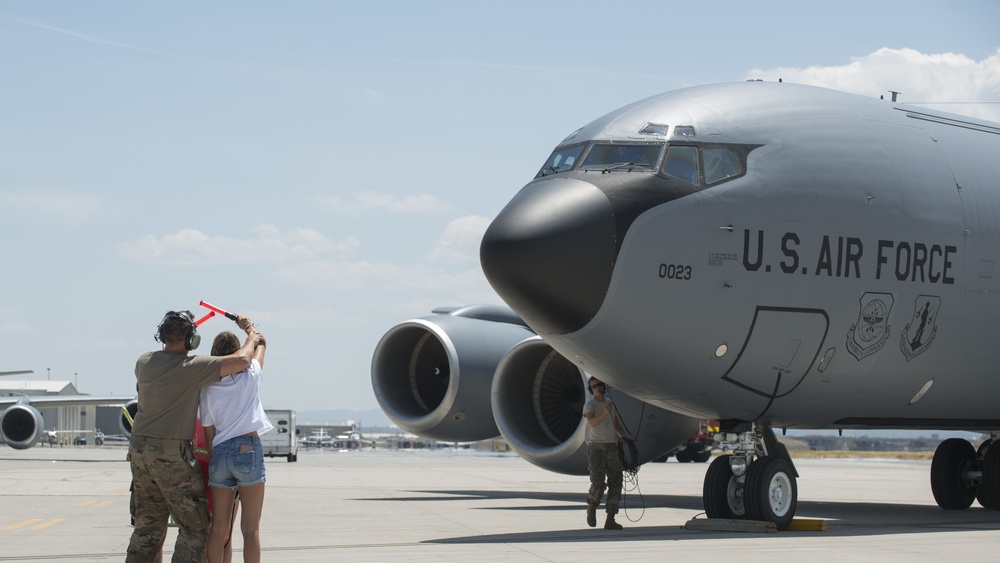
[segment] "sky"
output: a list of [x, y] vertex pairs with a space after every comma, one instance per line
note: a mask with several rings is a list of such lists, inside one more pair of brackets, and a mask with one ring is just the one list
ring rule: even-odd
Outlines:
[[[203, 316], [200, 300], [253, 318], [268, 341], [263, 399], [266, 408], [367, 410], [378, 407], [370, 382], [371, 357], [378, 340], [390, 327], [443, 306], [501, 302], [480, 272], [478, 245], [485, 228], [567, 134], [616, 108], [658, 93], [695, 85], [760, 78], [818, 85], [875, 97], [899, 91], [903, 102], [1000, 121], [1000, 3], [992, 1], [740, 2], [526, 2], [413, 1], [177, 2], [0, 1], [0, 370], [35, 370], [28, 378], [73, 381], [84, 394], [132, 396], [135, 389], [134, 364], [140, 353], [160, 347], [152, 337], [166, 310], [186, 309]], [[216, 316], [201, 326], [203, 354], [219, 331], [236, 329], [234, 323]]]

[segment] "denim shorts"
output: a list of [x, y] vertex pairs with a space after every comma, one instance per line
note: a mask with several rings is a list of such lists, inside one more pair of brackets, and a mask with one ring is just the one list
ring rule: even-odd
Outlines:
[[[260, 484], [265, 481], [265, 473], [262, 444], [258, 435], [235, 437], [213, 447], [209, 469], [209, 486], [232, 489]], [[243, 446], [249, 446], [252, 451], [240, 451]]]

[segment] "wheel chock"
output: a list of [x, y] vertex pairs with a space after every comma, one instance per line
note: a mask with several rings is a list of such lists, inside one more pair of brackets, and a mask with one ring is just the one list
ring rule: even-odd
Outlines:
[[[685, 524], [684, 528], [690, 530], [731, 532], [768, 533], [777, 533], [777, 526], [772, 522], [735, 519], [705, 518], [695, 518], [690, 520]], [[784, 531], [827, 531], [827, 521], [822, 519], [794, 518]]]
[[709, 518], [695, 518], [688, 521], [684, 527], [689, 530], [733, 532], [772, 533], [777, 532], [777, 527], [773, 522], [735, 519]]
[[822, 519], [794, 518], [785, 531], [827, 531], [827, 521]]

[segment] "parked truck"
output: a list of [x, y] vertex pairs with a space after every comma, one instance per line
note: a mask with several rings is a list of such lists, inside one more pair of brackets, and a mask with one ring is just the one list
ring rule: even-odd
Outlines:
[[260, 436], [265, 457], [286, 457], [288, 462], [297, 462], [298, 442], [297, 438], [299, 431], [296, 424], [296, 415], [294, 410], [265, 409], [265, 413], [274, 427], [274, 429]]
[[655, 462], [664, 462], [672, 456], [676, 456], [678, 462], [695, 462], [702, 463], [708, 461], [711, 457], [714, 444], [714, 434], [718, 431], [719, 421], [702, 419], [693, 434], [687, 442], [653, 460]]

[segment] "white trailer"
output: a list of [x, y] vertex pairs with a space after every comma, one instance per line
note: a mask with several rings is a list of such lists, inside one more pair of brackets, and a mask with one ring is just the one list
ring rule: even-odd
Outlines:
[[265, 413], [274, 427], [272, 431], [265, 433], [261, 437], [264, 455], [268, 457], [285, 457], [290, 462], [296, 462], [298, 449], [296, 415], [294, 410], [265, 409]]

